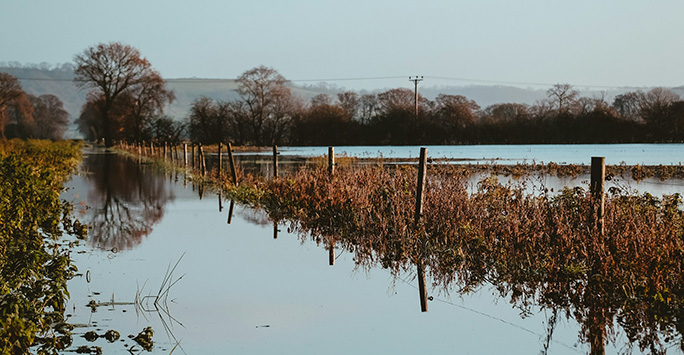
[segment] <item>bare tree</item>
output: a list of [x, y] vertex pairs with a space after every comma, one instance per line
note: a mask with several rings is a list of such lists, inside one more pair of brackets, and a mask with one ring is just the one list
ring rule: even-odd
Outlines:
[[311, 99], [311, 105], [312, 107], [321, 106], [328, 106], [332, 104], [332, 100], [330, 96], [326, 94], [318, 94]]
[[515, 103], [500, 103], [498, 104], [490, 105], [482, 111], [482, 116], [487, 119], [491, 123], [508, 123], [526, 120], [530, 118], [529, 109], [528, 105]]
[[477, 119], [477, 114], [481, 107], [474, 100], [469, 100], [465, 97], [461, 95], [453, 95], [439, 94], [435, 100], [435, 111], [437, 115], [446, 127], [462, 129], [475, 123]]
[[378, 107], [378, 100], [377, 95], [373, 94], [363, 94], [360, 99], [360, 116], [361, 124], [364, 125], [366, 124], [376, 115]]
[[247, 71], [238, 78], [238, 91], [244, 103], [241, 108], [245, 110], [244, 114], [251, 126], [252, 143], [259, 145], [278, 143], [291, 122], [292, 116], [291, 110], [299, 106], [292, 94], [290, 89], [286, 86], [287, 80], [274, 69], [262, 66]]
[[88, 48], [81, 54], [76, 55], [74, 59], [77, 66], [74, 72], [76, 76], [74, 80], [82, 86], [92, 88], [99, 98], [97, 102], [101, 116], [105, 144], [111, 147], [114, 130], [118, 129], [113, 125], [111, 111], [118, 97], [127, 91], [139, 91], [141, 86], [148, 81], [159, 77], [158, 73], [153, 70], [149, 61], [141, 56], [138, 50], [131, 46], [117, 42], [103, 43]]
[[627, 93], [616, 96], [613, 102], [613, 106], [621, 117], [626, 120], [637, 121], [641, 119], [640, 112], [641, 100], [641, 96], [642, 96], [640, 92], [627, 92]]
[[165, 82], [157, 71], [150, 69], [140, 81], [138, 85], [132, 87], [128, 90], [128, 94], [132, 99], [132, 108], [131, 112], [132, 130], [129, 134], [134, 141], [141, 141], [145, 138], [144, 133], [146, 129], [152, 124], [152, 120], [157, 118], [162, 114], [167, 103], [170, 104], [175, 100], [175, 95], [173, 91], [167, 90]]
[[180, 143], [182, 135], [186, 127], [183, 123], [172, 119], [171, 117], [162, 115], [151, 119], [149, 126], [152, 138], [161, 142], [168, 142], [174, 144]]
[[680, 96], [668, 89], [660, 87], [656, 87], [645, 93], [641, 93], [640, 108], [642, 116], [645, 119], [657, 120], [665, 114], [670, 105], [680, 100]]
[[193, 141], [209, 144], [224, 142], [230, 138], [230, 130], [232, 114], [231, 104], [224, 102], [216, 102], [210, 98], [206, 97], [200, 97], [193, 102], [191, 108], [190, 113], [187, 119], [188, 133]]
[[[394, 111], [405, 111], [407, 110], [413, 112], [415, 106], [414, 99], [415, 101], [414, 92], [415, 91], [404, 88], [396, 88], [381, 93], [377, 95], [378, 107], [378, 111], [382, 114], [387, 114]], [[419, 94], [419, 102], [422, 100]]]
[[575, 101], [579, 95], [578, 91], [573, 89], [571, 85], [566, 83], [567, 84], [556, 84], [551, 88], [547, 90], [547, 95], [551, 102], [554, 108], [560, 113], [567, 113], [571, 106]]
[[337, 96], [340, 107], [345, 111], [350, 120], [356, 119], [358, 113], [361, 106], [361, 100], [359, 96], [356, 92], [350, 91], [344, 91], [346, 92], [338, 93]]

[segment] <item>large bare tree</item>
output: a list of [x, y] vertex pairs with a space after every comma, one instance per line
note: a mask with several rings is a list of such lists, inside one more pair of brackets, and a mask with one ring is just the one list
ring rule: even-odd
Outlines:
[[148, 127], [152, 125], [153, 120], [157, 120], [162, 113], [167, 103], [172, 103], [175, 99], [175, 95], [173, 91], [167, 90], [165, 82], [156, 70], [149, 70], [147, 74], [141, 79], [140, 84], [132, 87], [128, 92], [129, 96], [132, 100], [131, 118], [132, 130], [129, 135], [134, 141], [141, 141], [145, 139], [144, 132]]
[[259, 145], [279, 143], [284, 137], [288, 127], [292, 120], [293, 111], [301, 107], [287, 86], [287, 80], [274, 69], [262, 66], [247, 71], [238, 78], [238, 91], [244, 103], [243, 108], [251, 127], [252, 143]]
[[158, 73], [152, 69], [149, 61], [141, 56], [140, 52], [132, 46], [116, 42], [102, 43], [88, 48], [82, 53], [75, 56], [74, 60], [77, 66], [75, 70], [75, 81], [85, 87], [91, 88], [95, 93], [90, 97], [98, 97], [97, 104], [102, 122], [103, 137], [107, 146], [112, 146], [113, 134], [116, 129], [111, 112], [118, 99], [126, 94], [139, 98], [144, 93], [150, 92], [146, 88], [153, 87], [157, 100], [144, 100], [153, 107], [157, 105], [158, 101], [171, 100], [166, 91]]
[[547, 90], [547, 95], [553, 106], [559, 114], [567, 113], [579, 95], [579, 92], [573, 88], [569, 83], [561, 84], [559, 83]]

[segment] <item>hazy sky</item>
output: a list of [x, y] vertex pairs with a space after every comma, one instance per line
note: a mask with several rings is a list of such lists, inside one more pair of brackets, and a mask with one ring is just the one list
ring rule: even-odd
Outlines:
[[[524, 1], [496, 0], [461, 1], [399, 0], [384, 1], [360, 0], [256, 0], [226, 1], [128, 0], [108, 1], [76, 0], [0, 0], [0, 62], [49, 63], [71, 62], [74, 55], [99, 42], [119, 41], [135, 46], [164, 77], [234, 78], [250, 68], [261, 65], [273, 67], [290, 80], [395, 77], [400, 78], [365, 81], [339, 81], [335, 83], [350, 88], [411, 86], [407, 76], [418, 75], [427, 76], [422, 85], [465, 85], [475, 83], [551, 83], [566, 82], [578, 86], [679, 86], [684, 84], [684, 0], [580, 0], [568, 1], [546, 0]], [[435, 77], [478, 79], [483, 81], [442, 80]]]

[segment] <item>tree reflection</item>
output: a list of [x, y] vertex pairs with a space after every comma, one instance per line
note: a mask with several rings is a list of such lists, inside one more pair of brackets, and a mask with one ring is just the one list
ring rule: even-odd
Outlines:
[[151, 174], [146, 167], [135, 160], [112, 154], [93, 154], [84, 161], [85, 167], [89, 174], [87, 178], [90, 184], [88, 199], [90, 210], [88, 224], [90, 228], [88, 243], [104, 250], [123, 250], [133, 248], [141, 242], [142, 238], [150, 233], [154, 225], [160, 221], [164, 213], [164, 205], [174, 198], [168, 183], [162, 174]]

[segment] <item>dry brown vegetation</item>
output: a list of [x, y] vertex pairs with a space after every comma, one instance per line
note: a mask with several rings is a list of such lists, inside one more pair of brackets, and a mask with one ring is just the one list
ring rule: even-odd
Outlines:
[[[264, 207], [273, 219], [289, 221], [297, 229], [317, 241], [340, 246], [353, 253], [356, 263], [367, 267], [378, 264], [393, 271], [412, 270], [419, 260], [426, 266], [436, 288], [445, 291], [469, 292], [486, 284], [495, 285], [500, 293], [526, 313], [533, 305], [563, 311], [582, 325], [582, 341], [602, 344], [617, 322], [629, 338], [642, 350], [663, 351], [681, 337], [684, 315], [683, 300], [684, 234], [681, 196], [677, 194], [660, 198], [649, 195], [629, 195], [617, 190], [607, 197], [603, 237], [593, 223], [591, 195], [582, 188], [565, 189], [556, 195], [528, 193], [524, 181], [516, 185], [500, 184], [495, 177], [481, 179], [473, 193], [468, 184], [467, 174], [457, 167], [445, 166], [428, 170], [424, 218], [418, 226], [413, 223], [416, 183], [416, 169], [408, 166], [391, 169], [378, 166], [359, 169], [341, 169], [331, 178], [325, 169], [300, 171], [292, 177], [269, 180], [255, 179], [248, 182], [254, 190], [248, 201]], [[226, 185], [228, 191], [239, 196], [242, 189]]]
[[[684, 329], [684, 216], [680, 194], [657, 197], [647, 194], [639, 195], [614, 188], [606, 197], [604, 233], [600, 233], [594, 222], [591, 194], [582, 187], [566, 188], [554, 194], [543, 188], [535, 187], [529, 178], [516, 179], [514, 183], [499, 183], [495, 174], [487, 175], [473, 186], [472, 170], [462, 166], [434, 164], [428, 168], [424, 212], [420, 224], [413, 223], [417, 175], [415, 165], [340, 165], [332, 177], [323, 164], [311, 165], [293, 174], [275, 179], [251, 176], [242, 177], [237, 187], [227, 180], [214, 181], [230, 198], [265, 209], [275, 222], [288, 223], [301, 237], [351, 252], [360, 267], [382, 266], [396, 274], [413, 271], [419, 262], [425, 266], [435, 289], [441, 292], [467, 293], [491, 284], [525, 314], [538, 306], [577, 319], [582, 328], [580, 339], [591, 344], [592, 353], [600, 353], [607, 342], [621, 329], [640, 350], [661, 353], [673, 346], [684, 348], [681, 335]], [[529, 177], [531, 171], [560, 175], [585, 173], [587, 167], [547, 165], [509, 167]], [[680, 168], [618, 166], [607, 169], [611, 175], [650, 171], [656, 176], [676, 176]]]

